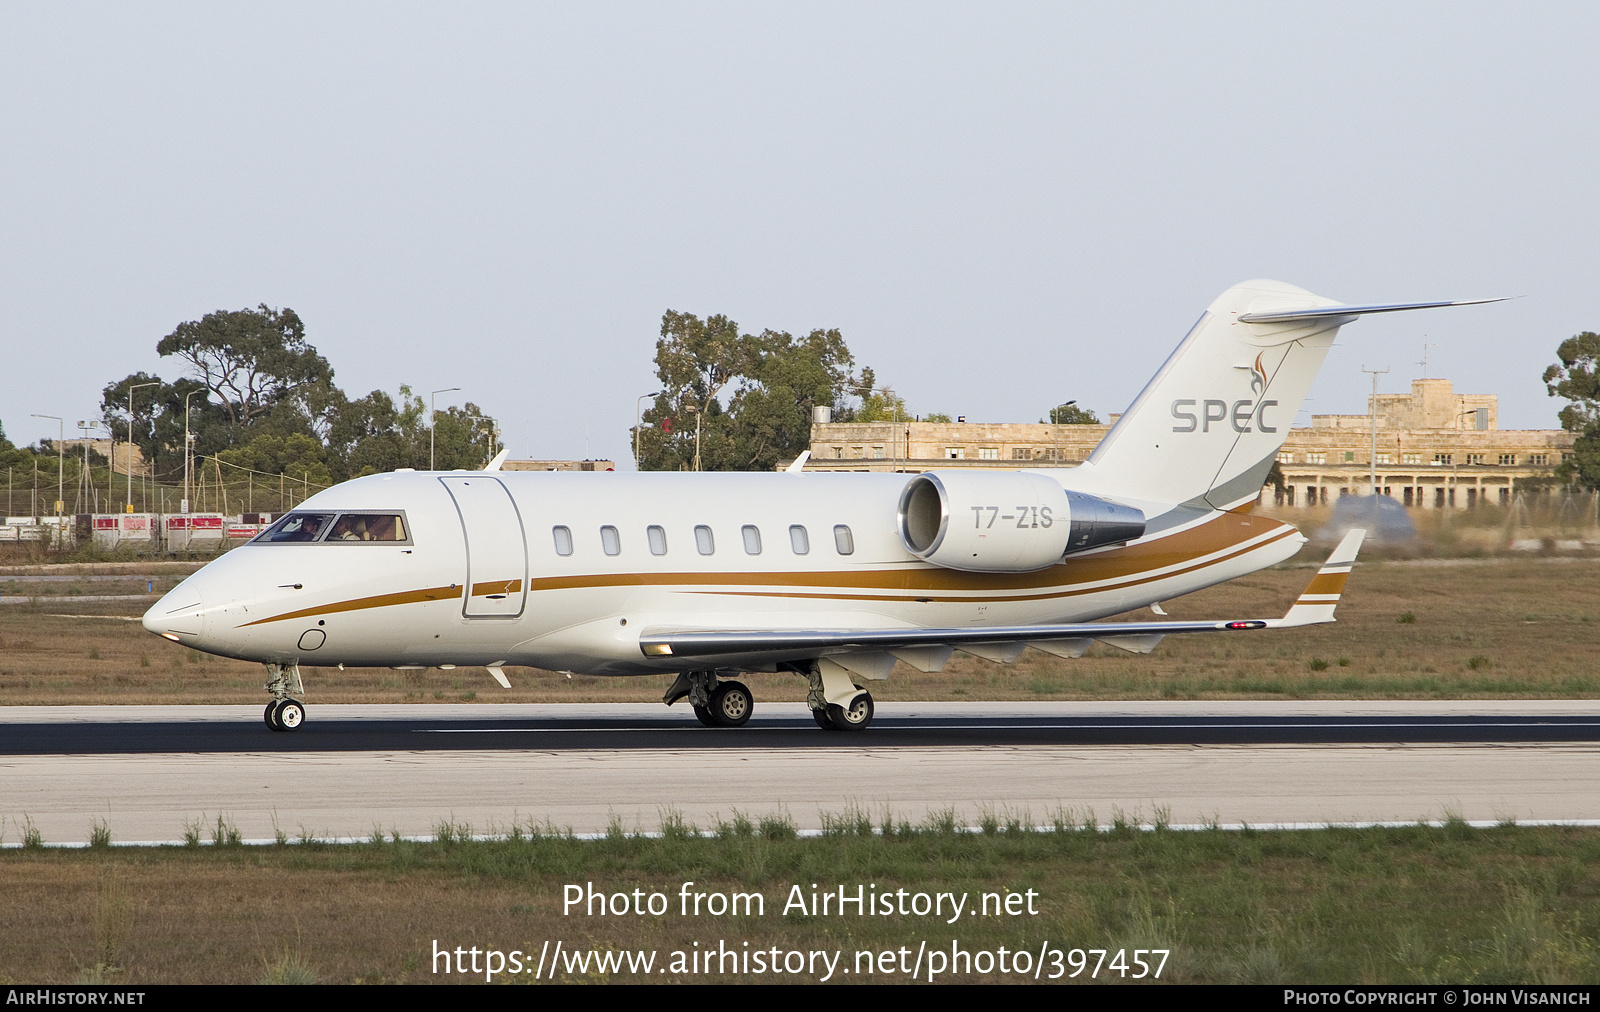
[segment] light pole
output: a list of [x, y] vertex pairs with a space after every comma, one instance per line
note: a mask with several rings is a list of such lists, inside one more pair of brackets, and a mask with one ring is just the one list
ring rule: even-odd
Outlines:
[[57, 445], [58, 449], [58, 497], [56, 501], [56, 515], [61, 515], [63, 507], [64, 469], [64, 421], [60, 417], [38, 414], [32, 414], [33, 417], [57, 420], [59, 429]]
[[636, 470], [639, 466], [639, 448], [640, 430], [642, 426], [642, 400], [662, 395], [663, 391], [657, 391], [636, 398], [636, 425], [634, 431], [634, 451]]
[[697, 472], [701, 471], [701, 457], [700, 450], [702, 413], [698, 405], [686, 405], [686, 409], [695, 413], [697, 422], [696, 428], [695, 451], [693, 461], [693, 470]]
[[447, 392], [460, 391], [460, 387], [453, 387], [430, 391], [430, 471], [435, 470], [435, 446], [434, 431], [436, 419], [436, 410], [434, 406], [435, 395], [439, 392]]
[[184, 477], [184, 496], [181, 506], [181, 513], [185, 514], [189, 513], [190, 493], [191, 438], [190, 431], [190, 398], [201, 391], [191, 391], [186, 395], [185, 400]]
[[1369, 413], [1371, 432], [1371, 439], [1369, 463], [1371, 490], [1372, 497], [1378, 496], [1378, 488], [1376, 478], [1376, 404], [1378, 376], [1388, 373], [1389, 369], [1379, 370], [1368, 370], [1363, 365], [1360, 370], [1372, 375], [1372, 392]]
[[[160, 385], [160, 381], [153, 381], [129, 386], [129, 444], [127, 468], [128, 483], [127, 488], [127, 511], [132, 512], [132, 463], [133, 441], [134, 406], [133, 392], [137, 389], [145, 386]], [[112, 436], [112, 456], [114, 464], [114, 430]], [[108, 510], [110, 506], [109, 500], [110, 494], [108, 491]]]

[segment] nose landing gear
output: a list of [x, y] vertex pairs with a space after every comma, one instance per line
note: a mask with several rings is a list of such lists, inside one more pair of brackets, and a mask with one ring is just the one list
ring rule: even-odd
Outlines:
[[297, 729], [305, 722], [305, 704], [290, 696], [304, 696], [304, 688], [297, 664], [268, 664], [266, 666], [270, 678], [265, 687], [273, 696], [273, 700], [265, 707], [264, 718], [267, 727], [274, 731], [292, 731]]

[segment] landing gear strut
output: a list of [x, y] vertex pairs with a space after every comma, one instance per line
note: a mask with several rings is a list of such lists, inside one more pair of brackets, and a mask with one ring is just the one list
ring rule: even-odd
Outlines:
[[873, 721], [874, 705], [871, 695], [861, 686], [852, 682], [837, 665], [813, 663], [807, 672], [808, 680], [807, 700], [816, 724], [825, 731], [857, 731], [865, 728]]
[[748, 722], [753, 711], [753, 695], [747, 686], [740, 682], [731, 680], [719, 682], [715, 671], [691, 671], [681, 673], [662, 699], [669, 706], [678, 700], [687, 697], [698, 720], [707, 727], [739, 727]]
[[304, 689], [297, 663], [277, 664], [267, 663], [266, 667], [269, 675], [265, 688], [274, 698], [265, 708], [264, 719], [270, 730], [277, 731], [292, 731], [297, 729], [305, 722], [305, 704], [290, 696], [304, 696]]

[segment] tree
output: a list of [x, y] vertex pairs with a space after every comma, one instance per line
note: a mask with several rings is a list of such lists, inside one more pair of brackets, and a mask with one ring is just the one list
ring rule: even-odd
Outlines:
[[664, 314], [656, 352], [656, 371], [663, 390], [643, 416], [639, 439], [639, 468], [650, 470], [710, 470], [765, 470], [796, 456], [809, 445], [811, 409], [818, 404], [841, 408], [859, 383], [852, 374], [853, 359], [839, 330], [817, 330], [797, 339], [787, 332], [765, 330], [759, 335], [741, 335], [737, 323], [720, 314], [704, 319], [670, 310]]
[[1070, 401], [1053, 408], [1050, 412], [1050, 424], [1063, 425], [1081, 424], [1098, 425], [1102, 423], [1096, 414], [1089, 410], [1078, 407], [1074, 401]]
[[245, 428], [277, 403], [309, 384], [332, 382], [333, 372], [326, 360], [304, 339], [304, 325], [293, 309], [274, 310], [262, 303], [256, 310], [211, 312], [198, 321], [184, 322], [157, 344], [160, 356], [176, 356], [187, 363], [194, 377], [217, 398], [232, 423]]
[[1563, 462], [1557, 470], [1558, 476], [1569, 481], [1576, 481], [1589, 489], [1600, 489], [1600, 367], [1600, 333], [1582, 332], [1562, 342], [1557, 351], [1560, 362], [1548, 367], [1543, 376], [1549, 395], [1564, 398], [1571, 402], [1558, 413], [1563, 429], [1580, 433], [1574, 443], [1571, 459]]
[[[327, 464], [326, 451], [322, 444], [309, 435], [294, 432], [286, 437], [264, 432], [242, 446], [224, 450], [214, 456], [219, 461], [263, 475], [282, 475], [326, 487], [334, 482]], [[223, 473], [225, 479], [232, 480], [240, 476], [225, 467]]]

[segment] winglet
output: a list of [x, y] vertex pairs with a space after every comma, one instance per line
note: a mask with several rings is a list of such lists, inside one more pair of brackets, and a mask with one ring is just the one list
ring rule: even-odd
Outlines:
[[1282, 619], [1269, 621], [1269, 627], [1281, 628], [1333, 622], [1335, 609], [1366, 533], [1365, 529], [1356, 528], [1348, 532]]
[[784, 469], [789, 473], [798, 473], [802, 471], [810, 456], [811, 451], [806, 449], [789, 465]]
[[501, 470], [501, 466], [507, 458], [509, 453], [509, 448], [505, 448], [495, 455], [493, 459], [486, 464], [482, 470], [486, 472], [496, 472]]

